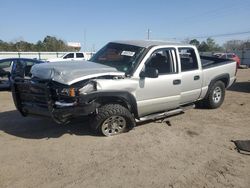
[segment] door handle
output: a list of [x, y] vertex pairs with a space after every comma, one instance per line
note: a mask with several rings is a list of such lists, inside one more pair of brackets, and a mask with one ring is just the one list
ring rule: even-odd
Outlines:
[[173, 85], [177, 85], [181, 84], [181, 80], [179, 79], [175, 80], [173, 80]]
[[195, 77], [194, 75], [194, 80], [199, 80], [200, 78], [199, 74], [198, 76], [197, 74]]

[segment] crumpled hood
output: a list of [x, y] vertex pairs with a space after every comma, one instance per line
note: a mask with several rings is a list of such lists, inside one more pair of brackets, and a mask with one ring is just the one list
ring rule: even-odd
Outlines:
[[95, 77], [109, 75], [114, 75], [121, 76], [125, 74], [125, 73], [117, 71], [115, 68], [88, 61], [73, 61], [75, 62], [70, 61], [72, 62], [55, 62], [51, 63], [37, 64], [32, 67], [31, 72], [32, 76], [41, 79], [47, 79], [55, 81], [63, 84], [70, 85], [85, 79], [93, 78]]

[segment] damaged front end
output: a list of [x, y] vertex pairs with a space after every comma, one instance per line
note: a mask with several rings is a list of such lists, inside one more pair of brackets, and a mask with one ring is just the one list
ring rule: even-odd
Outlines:
[[30, 79], [32, 80], [24, 79], [16, 79], [12, 87], [12, 93], [14, 101], [16, 107], [23, 116], [31, 115], [44, 116], [51, 117], [55, 121], [60, 124], [65, 124], [69, 122], [73, 117], [81, 116], [85, 116], [93, 113], [96, 109], [98, 104], [94, 100], [93, 95], [87, 95], [90, 93], [94, 93], [96, 90], [96, 83], [90, 80], [86, 80], [70, 86], [62, 84], [50, 80]]

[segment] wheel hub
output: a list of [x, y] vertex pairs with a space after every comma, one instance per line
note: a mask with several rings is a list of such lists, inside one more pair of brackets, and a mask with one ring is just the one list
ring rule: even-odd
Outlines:
[[110, 117], [103, 122], [102, 127], [102, 131], [105, 136], [110, 136], [122, 133], [122, 131], [123, 133], [126, 127], [126, 120], [121, 116], [112, 116]]
[[219, 103], [222, 97], [222, 91], [220, 87], [216, 87], [213, 92], [213, 100], [215, 103]]

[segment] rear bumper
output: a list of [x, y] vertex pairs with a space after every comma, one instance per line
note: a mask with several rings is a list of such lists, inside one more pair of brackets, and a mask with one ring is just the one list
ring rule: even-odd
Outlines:
[[35, 116], [51, 117], [55, 121], [60, 124], [68, 122], [71, 118], [81, 116], [85, 116], [95, 112], [96, 108], [96, 104], [94, 101], [90, 102], [83, 101], [72, 103], [64, 103], [54, 100], [51, 92], [51, 88], [46, 84], [35, 84], [28, 80], [23, 80], [19, 82], [14, 82], [12, 86], [12, 94], [15, 105], [18, 111], [24, 116], [32, 115]]
[[230, 88], [236, 81], [236, 76], [231, 78], [230, 78], [227, 88]]

